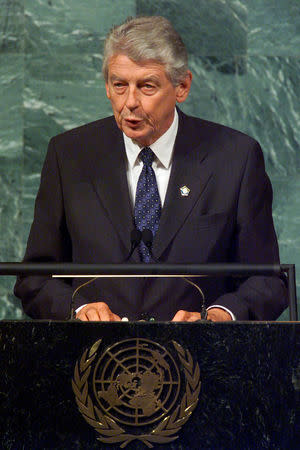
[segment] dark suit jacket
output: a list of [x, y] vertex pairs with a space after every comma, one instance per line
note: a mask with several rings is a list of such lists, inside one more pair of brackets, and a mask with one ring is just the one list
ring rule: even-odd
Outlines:
[[[258, 143], [244, 134], [220, 125], [184, 115], [179, 110], [179, 127], [175, 145], [172, 170], [158, 230], [153, 242], [153, 254], [163, 263], [212, 263], [216, 262], [263, 263], [277, 263], [279, 259], [277, 242], [272, 219], [272, 189], [265, 171], [262, 152]], [[112, 116], [69, 131], [51, 139], [41, 178], [41, 184], [36, 200], [35, 213], [24, 261], [94, 263], [120, 263], [130, 251], [130, 233], [134, 225], [126, 175], [126, 155], [122, 135]], [[82, 289], [75, 299], [75, 308], [90, 301], [105, 301], [115, 313], [135, 320], [145, 311], [160, 320], [170, 320], [179, 309], [199, 311], [201, 302], [197, 290], [180, 279], [101, 279]], [[218, 304], [228, 308], [241, 320], [274, 320], [286, 306], [286, 294], [284, 284], [278, 277], [249, 277], [238, 285], [229, 279], [202, 279], [197, 281], [203, 289], [208, 304]], [[18, 279], [14, 292], [22, 299], [25, 312], [33, 318], [63, 319], [68, 316], [72, 292], [83, 280], [75, 279], [72, 286], [61, 280], [30, 276]], [[189, 186], [190, 194], [186, 198], [180, 195], [180, 186]], [[131, 259], [139, 263], [138, 251]]]

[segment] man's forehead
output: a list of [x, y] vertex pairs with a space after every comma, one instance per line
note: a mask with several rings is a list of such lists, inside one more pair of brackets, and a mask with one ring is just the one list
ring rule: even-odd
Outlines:
[[130, 73], [131, 74], [135, 73], [136, 75], [149, 78], [159, 78], [162, 76], [166, 76], [165, 66], [158, 61], [152, 60], [145, 60], [140, 62], [136, 62], [124, 55], [115, 55], [110, 58], [108, 65], [108, 72], [110, 78], [117, 78], [121, 76], [126, 73], [126, 74]]

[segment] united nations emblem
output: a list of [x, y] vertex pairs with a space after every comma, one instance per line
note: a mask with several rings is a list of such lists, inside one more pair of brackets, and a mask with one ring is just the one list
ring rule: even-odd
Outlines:
[[[168, 443], [178, 438], [177, 434], [193, 412], [197, 404], [201, 385], [199, 365], [194, 362], [189, 351], [173, 340], [171, 351], [151, 340], [140, 338], [133, 338], [118, 342], [101, 351], [101, 339], [94, 343], [92, 347], [84, 352], [80, 360], [76, 363], [72, 385], [78, 407], [84, 418], [99, 434], [98, 440], [104, 443], [120, 443], [122, 448], [134, 440], [139, 440], [149, 447], [153, 447], [152, 443]], [[181, 372], [178, 361], [183, 368]]]

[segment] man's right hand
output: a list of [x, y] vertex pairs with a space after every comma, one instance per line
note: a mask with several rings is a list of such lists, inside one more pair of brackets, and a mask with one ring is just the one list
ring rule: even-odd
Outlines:
[[120, 317], [112, 312], [106, 303], [102, 302], [96, 302], [94, 303], [90, 303], [85, 306], [76, 314], [76, 318], [85, 321], [121, 321]]

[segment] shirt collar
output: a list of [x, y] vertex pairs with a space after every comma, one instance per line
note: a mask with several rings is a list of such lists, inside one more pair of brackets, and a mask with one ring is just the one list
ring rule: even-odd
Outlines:
[[[172, 123], [168, 130], [156, 141], [150, 146], [155, 155], [158, 160], [165, 168], [169, 168], [171, 162], [173, 151], [175, 141], [178, 129], [178, 114], [176, 108], [175, 109], [174, 118]], [[141, 150], [142, 149], [123, 133], [125, 148], [129, 166], [132, 168], [138, 163], [138, 156]]]

